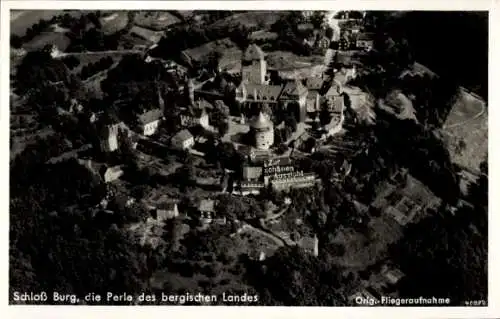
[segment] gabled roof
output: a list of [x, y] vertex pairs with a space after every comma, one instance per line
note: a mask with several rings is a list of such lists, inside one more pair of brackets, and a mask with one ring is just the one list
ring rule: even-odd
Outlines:
[[250, 44], [252, 45], [248, 46], [243, 55], [243, 60], [247, 61], [262, 60], [264, 59], [265, 55], [263, 51], [259, 46], [255, 44]]
[[298, 30], [310, 30], [314, 29], [314, 28], [313, 24], [309, 23], [302, 23], [298, 25], [297, 26]]
[[291, 97], [300, 96], [307, 93], [307, 89], [299, 80], [295, 80], [295, 81], [288, 82], [283, 89], [280, 98], [286, 98]]
[[373, 41], [374, 35], [374, 33], [365, 32], [361, 32], [357, 34], [357, 40], [368, 41]]
[[176, 209], [177, 204], [174, 202], [162, 202], [157, 205], [157, 209], [169, 211], [172, 211]]
[[298, 245], [304, 249], [307, 250], [315, 250], [317, 245], [318, 245], [318, 240], [316, 236], [311, 237], [307, 236], [304, 236], [306, 237], [302, 237], [298, 242]]
[[172, 140], [175, 141], [184, 141], [188, 139], [193, 138], [193, 135], [188, 131], [190, 130], [185, 129], [180, 131], [172, 137]]
[[144, 113], [139, 116], [139, 122], [143, 125], [145, 125], [151, 123], [160, 119], [163, 115], [163, 113], [161, 109], [154, 109]]
[[325, 96], [328, 97], [334, 96], [338, 96], [342, 93], [341, 86], [337, 83], [334, 82], [330, 87], [326, 93]]
[[200, 201], [200, 203], [198, 207], [199, 211], [208, 212], [215, 212], [215, 202], [214, 200], [204, 199]]
[[306, 81], [305, 86], [310, 90], [320, 90], [322, 87], [324, 82], [322, 78], [316, 77], [310, 77], [306, 79]]
[[257, 179], [261, 177], [262, 173], [263, 170], [261, 166], [244, 166], [243, 169], [243, 178], [248, 180], [253, 179]]
[[[240, 90], [244, 88], [248, 95], [254, 96], [254, 99], [271, 100], [276, 100], [279, 98], [282, 91], [282, 86], [272, 85], [268, 85], [248, 83], [243, 83], [240, 86]], [[255, 98], [254, 94], [258, 95]]]

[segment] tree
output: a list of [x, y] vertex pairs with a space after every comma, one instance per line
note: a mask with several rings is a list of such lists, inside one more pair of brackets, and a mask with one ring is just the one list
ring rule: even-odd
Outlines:
[[325, 35], [328, 39], [332, 39], [334, 35], [334, 31], [331, 27], [327, 27], [325, 30]]
[[290, 129], [292, 132], [296, 132], [297, 128], [297, 122], [295, 118], [296, 117], [291, 116], [287, 116], [285, 119], [285, 125], [290, 128]]
[[[399, 285], [401, 296], [436, 296], [447, 297], [456, 305], [463, 305], [466, 300], [486, 300], [487, 290], [487, 239], [485, 235], [477, 232], [471, 227], [469, 222], [461, 218], [455, 218], [443, 215], [443, 211], [439, 211], [417, 224], [411, 225], [405, 230], [405, 241], [392, 247], [392, 253], [398, 262], [406, 277]], [[473, 212], [466, 208], [461, 208], [457, 211], [457, 215], [474, 216]], [[423, 237], [422, 233], [422, 229], [427, 229]], [[427, 281], [419, 280], [426, 277]]]
[[311, 15], [310, 20], [311, 24], [313, 25], [315, 29], [321, 29], [323, 26], [325, 22], [325, 13], [322, 11], [313, 11], [315, 12]]
[[222, 122], [218, 123], [217, 128], [220, 136], [223, 136], [228, 132], [229, 126], [228, 122], [224, 121], [220, 121]]
[[319, 114], [319, 118], [321, 126], [325, 126], [325, 125], [329, 124], [332, 118], [330, 111], [327, 109], [325, 108], [321, 110]]
[[23, 38], [17, 35], [11, 35], [10, 40], [10, 44], [13, 48], [18, 49], [20, 49], [21, 48], [23, 44]]
[[223, 54], [218, 50], [213, 50], [215, 51], [211, 51], [208, 56], [208, 61], [207, 63], [208, 69], [214, 72], [218, 72], [221, 58], [222, 58]]

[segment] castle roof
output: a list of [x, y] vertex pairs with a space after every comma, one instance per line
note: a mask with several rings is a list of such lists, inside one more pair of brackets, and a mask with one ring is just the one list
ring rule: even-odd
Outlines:
[[298, 80], [294, 80], [296, 81], [288, 82], [283, 89], [281, 96], [283, 98], [291, 97], [300, 96], [304, 94], [308, 91], [306, 87]]
[[255, 44], [250, 44], [252, 45], [248, 46], [243, 55], [243, 60], [247, 61], [262, 60], [264, 59], [264, 53], [262, 49], [257, 45]]
[[250, 124], [251, 127], [255, 129], [270, 128], [274, 127], [273, 126], [273, 124], [269, 119], [264, 113], [260, 112], [258, 116], [254, 117]]
[[326, 97], [337, 96], [341, 94], [341, 87], [338, 83], [334, 82], [329, 89], [325, 95]]
[[182, 142], [187, 140], [194, 137], [193, 136], [187, 129], [185, 129], [180, 131], [172, 137], [172, 140], [175, 142]]
[[151, 123], [160, 119], [163, 115], [163, 113], [161, 109], [157, 108], [146, 112], [140, 115], [139, 118], [139, 122], [144, 125], [147, 124]]
[[282, 92], [282, 86], [272, 85], [254, 84], [250, 83], [246, 83], [241, 85], [246, 90], [248, 95], [253, 97], [253, 99], [264, 100], [277, 100]]
[[373, 41], [374, 37], [374, 33], [366, 32], [360, 32], [362, 33], [358, 33], [357, 38], [358, 41]]
[[324, 82], [322, 78], [316, 77], [310, 77], [306, 79], [306, 83], [305, 84], [308, 89], [313, 90], [320, 90], [322, 87]]

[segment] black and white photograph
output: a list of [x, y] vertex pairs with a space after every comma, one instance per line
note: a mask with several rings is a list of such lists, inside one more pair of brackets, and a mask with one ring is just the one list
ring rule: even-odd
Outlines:
[[395, 307], [487, 307], [491, 301], [488, 286], [488, 121], [489, 11], [326, 9], [302, 10], [224, 9], [222, 2], [218, 10], [122, 9], [31, 9], [9, 9], [10, 55], [1, 55], [9, 61], [9, 189], [9, 222], [8, 305], [190, 306]]

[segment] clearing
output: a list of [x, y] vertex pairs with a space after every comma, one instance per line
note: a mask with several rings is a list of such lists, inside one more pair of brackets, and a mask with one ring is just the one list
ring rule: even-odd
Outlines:
[[79, 17], [84, 14], [88, 13], [88, 11], [71, 10], [65, 11], [67, 10], [12, 10], [10, 17], [10, 31], [11, 35], [16, 35], [23, 36], [26, 32], [26, 30], [36, 23], [38, 23], [40, 19], [49, 20], [55, 16], [66, 14], [66, 13], [74, 17]]
[[102, 24], [102, 29], [105, 34], [112, 34], [117, 32], [125, 28], [128, 22], [128, 11], [118, 11], [116, 12], [107, 12], [104, 16], [100, 18], [101, 26]]
[[153, 11], [142, 11], [135, 15], [134, 21], [136, 25], [142, 27], [157, 31], [164, 30], [170, 26], [177, 23], [181, 22], [181, 20], [175, 16], [168, 12], [162, 11], [163, 12]]
[[280, 18], [281, 14], [279, 11], [250, 11], [252, 12], [238, 13], [233, 15], [226, 18], [220, 20], [210, 25], [209, 28], [228, 27], [234, 27], [239, 25], [243, 25], [250, 28], [265, 28], [269, 27], [276, 22]]
[[449, 150], [453, 162], [472, 171], [478, 172], [480, 162], [486, 159], [488, 148], [488, 113], [485, 101], [473, 94], [468, 92], [464, 89], [460, 89], [458, 97], [450, 112], [442, 130], [445, 136], [445, 140]]
[[287, 69], [291, 69], [312, 67], [315, 65], [319, 65], [323, 64], [324, 57], [320, 55], [303, 56], [299, 56], [291, 52], [287, 51], [273, 51], [269, 52], [266, 52], [267, 58], [268, 67], [271, 69], [282, 70]]
[[237, 68], [237, 65], [240, 65], [240, 61], [242, 56], [242, 51], [237, 47], [235, 43], [228, 38], [224, 38], [214, 41], [210, 42], [198, 47], [190, 49], [184, 50], [183, 53], [195, 61], [206, 63], [210, 53], [212, 52], [219, 51], [222, 55], [220, 62], [220, 67], [223, 69], [230, 69]]
[[22, 47], [28, 51], [34, 51], [43, 49], [47, 45], [56, 45], [60, 51], [65, 51], [69, 45], [71, 41], [69, 37], [68, 37], [62, 33], [52, 31], [50, 32], [43, 32], [36, 36], [30, 41], [24, 44]]

